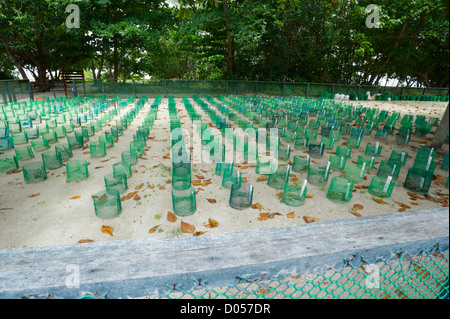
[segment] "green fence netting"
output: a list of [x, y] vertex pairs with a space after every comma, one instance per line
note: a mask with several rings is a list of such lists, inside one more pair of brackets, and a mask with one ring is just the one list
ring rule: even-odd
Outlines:
[[[449, 96], [449, 88], [380, 87], [359, 85], [349, 85], [317, 83], [283, 82], [266, 81], [184, 80], [167, 80], [163, 79], [149, 80], [121, 79], [117, 80], [111, 79], [97, 79], [95, 80], [74, 80], [75, 85], [69, 85], [66, 93], [61, 89], [45, 93], [58, 93], [58, 95], [77, 96], [85, 97], [90, 96], [149, 96], [178, 97], [196, 95], [202, 96], [207, 95], [264, 96], [280, 96], [284, 97], [293, 96], [316, 98], [320, 97], [332, 99], [337, 94], [348, 95], [350, 100], [367, 100], [369, 94], [372, 99], [383, 100], [439, 101], [447, 103]], [[0, 80], [0, 105], [27, 99], [33, 99], [32, 84], [27, 80]]]
[[195, 287], [187, 291], [173, 283], [168, 284], [168, 289], [166, 293], [143, 297], [153, 299], [286, 299], [426, 299], [448, 299], [449, 293], [449, 250], [441, 251], [436, 247], [430, 251], [424, 250], [419, 256], [411, 256], [400, 251], [388, 259], [366, 260], [344, 260], [342, 269], [332, 269], [316, 274], [308, 274], [279, 278], [265, 278], [261, 276], [257, 278], [247, 278], [237, 275], [233, 284], [220, 287], [209, 287], [207, 280], [195, 279]]

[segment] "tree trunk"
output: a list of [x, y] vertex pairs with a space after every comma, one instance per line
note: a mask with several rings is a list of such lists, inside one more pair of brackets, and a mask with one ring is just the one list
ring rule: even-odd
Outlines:
[[13, 55], [11, 52], [9, 47], [6, 41], [2, 36], [0, 39], [10, 60], [19, 72], [21, 75], [23, 79], [28, 79], [28, 78], [22, 66]]
[[98, 72], [97, 73], [97, 77], [95, 78], [99, 79], [101, 78], [101, 74], [103, 67], [104, 62], [104, 58], [103, 54], [102, 54], [99, 64]]
[[37, 66], [38, 72], [37, 79], [36, 79], [38, 83], [38, 87], [40, 92], [44, 92], [48, 91], [47, 80], [46, 72], [46, 68], [40, 63], [39, 62]]
[[114, 44], [113, 53], [114, 74], [113, 78], [117, 80], [119, 75], [119, 65], [117, 47], [117, 37], [118, 36], [114, 35], [113, 40]]
[[225, 15], [225, 24], [227, 40], [227, 53], [226, 57], [227, 63], [227, 73], [229, 77], [233, 76], [233, 65], [234, 55], [233, 40], [231, 34], [230, 28], [229, 27], [230, 23], [230, 19], [228, 17], [228, 9], [227, 0], [222, 0], [223, 8]]
[[448, 104], [445, 112], [442, 118], [434, 136], [431, 146], [436, 149], [440, 149], [442, 146], [449, 131], [449, 104]]
[[408, 26], [409, 20], [407, 19], [402, 26], [402, 27], [396, 41], [392, 47], [391, 50], [386, 58], [378, 69], [373, 73], [372, 74], [369, 80], [369, 84], [373, 86], [374, 81], [383, 70], [388, 64], [394, 52], [394, 49], [398, 46], [400, 42], [403, 37], [407, 24]]
[[91, 68], [92, 76], [94, 80], [96, 79], [96, 75], [95, 68], [94, 59], [91, 59]]

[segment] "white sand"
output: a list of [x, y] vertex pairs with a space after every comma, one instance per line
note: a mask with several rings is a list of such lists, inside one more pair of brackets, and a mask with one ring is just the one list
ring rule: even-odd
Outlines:
[[[408, 162], [402, 170], [391, 198], [385, 199], [388, 204], [383, 205], [376, 203], [366, 189], [355, 191], [349, 204], [336, 204], [325, 198], [327, 187], [323, 189], [308, 184], [308, 194], [313, 195], [300, 207], [289, 207], [278, 200], [277, 195], [280, 191], [270, 188], [266, 182], [255, 182], [258, 176], [254, 172], [254, 164], [241, 172], [254, 187], [253, 203], [259, 203], [268, 210], [247, 209], [241, 211], [230, 208], [228, 204], [229, 190], [221, 188], [221, 177], [213, 175], [215, 164], [194, 165], [193, 181], [199, 173], [206, 179], [211, 179], [211, 185], [195, 187], [204, 189], [197, 193], [197, 211], [191, 216], [180, 218], [174, 223], [167, 220], [168, 211], [173, 213], [171, 199], [171, 185], [165, 182], [172, 178], [167, 168], [171, 167], [171, 160], [162, 157], [169, 153], [170, 141], [167, 99], [162, 99], [157, 119], [150, 135], [152, 139], [147, 141], [148, 150], [133, 168], [138, 171], [128, 179], [128, 193], [134, 191], [136, 186], [144, 182], [144, 187], [138, 191], [139, 201], [131, 199], [122, 202], [123, 213], [115, 219], [103, 220], [95, 216], [91, 195], [104, 189], [103, 177], [112, 171], [112, 164], [119, 161], [121, 152], [127, 150], [132, 137], [148, 112], [153, 99], [150, 99], [113, 148], [107, 150], [107, 157], [91, 159], [89, 154], [82, 154], [90, 149], [75, 149], [73, 159], [85, 159], [89, 161], [89, 179], [76, 183], [65, 183], [64, 168], [48, 171], [48, 179], [38, 184], [25, 184], [22, 173], [10, 174], [0, 173], [0, 249], [50, 245], [73, 244], [83, 239], [98, 241], [156, 237], [189, 237], [192, 233], [183, 233], [180, 228], [181, 221], [194, 225], [196, 231], [206, 232], [203, 236], [214, 233], [227, 232], [270, 227], [286, 227], [305, 223], [303, 216], [315, 217], [322, 221], [345, 218], [359, 218], [349, 212], [356, 203], [365, 207], [357, 212], [363, 217], [377, 214], [398, 213], [399, 206], [394, 201], [412, 206], [402, 214], [412, 210], [443, 206], [439, 203], [428, 200], [417, 200], [415, 206], [402, 185], [408, 169], [412, 164], [418, 147], [430, 145], [417, 142], [425, 139], [414, 137], [406, 149], [409, 153]], [[364, 101], [355, 103], [408, 114], [421, 114], [441, 118], [448, 103], [402, 101], [398, 102]], [[448, 195], [449, 191], [445, 186], [448, 174], [440, 169], [439, 165], [434, 174], [446, 180], [433, 182], [429, 194], [437, 198], [436, 192]], [[176, 99], [183, 127], [190, 127], [190, 122], [181, 99]], [[358, 155], [364, 153], [367, 142], [374, 142], [374, 138], [365, 136], [359, 150], [353, 150], [352, 159], [355, 163]], [[394, 137], [390, 136], [387, 145], [383, 144], [382, 158], [388, 158], [393, 148], [398, 148], [393, 144]], [[257, 219], [265, 212], [282, 214], [263, 221]], [[356, 185], [369, 185], [371, 178], [377, 171], [379, 159], [372, 174], [366, 174], [368, 179]], [[218, 227], [212, 228], [205, 227], [210, 218], [219, 222]], [[102, 224], [114, 229], [112, 236], [101, 231]], [[205, 120], [210, 120], [195, 103], [191, 101]], [[319, 163], [327, 163], [329, 155], [326, 151], [324, 158], [315, 161]], [[306, 174], [290, 173], [301, 179], [306, 178]], [[444, 157], [438, 153], [435, 160], [440, 163]], [[302, 151], [293, 150], [292, 155], [304, 155]], [[40, 152], [36, 152], [33, 161], [40, 160]], [[160, 225], [154, 233], [149, 233], [150, 228]], [[329, 177], [338, 176], [341, 172], [333, 172]], [[294, 211], [294, 219], [285, 215]], [[67, 144], [64, 137], [57, 144]], [[69, 199], [76, 195], [82, 195], [79, 199]], [[210, 203], [206, 199], [215, 199], [217, 203]], [[90, 139], [97, 140], [100, 132]], [[448, 153], [448, 143], [443, 147]], [[14, 153], [13, 149], [3, 153]], [[431, 141], [432, 133], [426, 138]], [[166, 187], [161, 190], [157, 185]], [[152, 190], [148, 185], [155, 185]], [[41, 195], [28, 197], [37, 193]], [[30, 161], [22, 161], [20, 165]]]

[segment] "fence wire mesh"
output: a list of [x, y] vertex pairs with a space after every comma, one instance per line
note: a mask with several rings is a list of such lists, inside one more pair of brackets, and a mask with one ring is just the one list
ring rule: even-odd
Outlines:
[[348, 95], [350, 100], [367, 100], [369, 94], [373, 99], [382, 100], [440, 101], [447, 102], [449, 98], [449, 88], [427, 88], [351, 85], [315, 83], [256, 81], [214, 80], [172, 80], [158, 79], [154, 80], [114, 79], [97, 79], [95, 80], [73, 80], [65, 92], [62, 85], [56, 85], [53, 80], [48, 92], [36, 92], [37, 85], [27, 80], [0, 80], [0, 104], [14, 103], [34, 98], [34, 94], [42, 95], [71, 97], [78, 96], [84, 97], [91, 96], [132, 96], [136, 97], [145, 96], [153, 97], [158, 96], [166, 97], [171, 96], [178, 97], [194, 95], [202, 96], [207, 95], [263, 96], [281, 96], [285, 97], [294, 96], [314, 98], [334, 98], [335, 94]]
[[237, 275], [234, 284], [218, 287], [210, 287], [207, 282], [200, 279], [193, 279], [195, 287], [186, 291], [175, 284], [170, 284], [166, 293], [142, 297], [150, 299], [448, 299], [449, 293], [449, 250], [441, 251], [436, 247], [430, 251], [424, 250], [419, 256], [409, 256], [400, 251], [391, 258], [368, 261], [363, 258], [359, 260], [344, 260], [342, 269], [330, 269], [321, 273], [300, 275], [280, 278], [265, 278], [261, 276], [257, 278], [245, 278]]

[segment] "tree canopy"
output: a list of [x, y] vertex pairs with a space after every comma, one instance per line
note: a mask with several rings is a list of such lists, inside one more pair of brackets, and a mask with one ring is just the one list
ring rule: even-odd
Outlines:
[[[254, 80], [316, 82], [378, 85], [383, 78], [388, 78], [429, 87], [449, 87], [449, 3], [443, 0], [378, 0], [380, 28], [371, 28], [367, 26], [369, 0], [126, 0], [32, 0], [2, 0], [0, 4], [0, 77], [7, 78], [17, 73], [23, 79], [32, 73], [41, 90], [46, 90], [46, 79], [59, 77], [60, 68], [83, 69], [92, 78], [137, 78]], [[67, 28], [66, 21], [69, 14], [65, 8], [70, 4], [79, 6], [80, 28]]]

